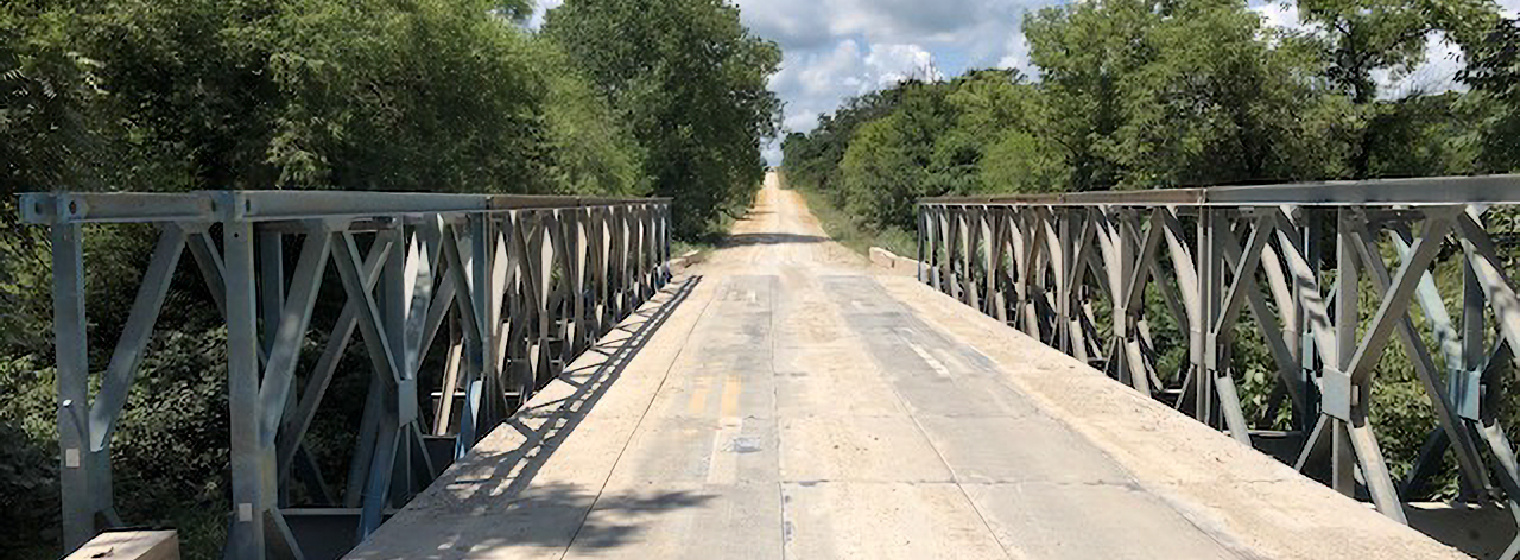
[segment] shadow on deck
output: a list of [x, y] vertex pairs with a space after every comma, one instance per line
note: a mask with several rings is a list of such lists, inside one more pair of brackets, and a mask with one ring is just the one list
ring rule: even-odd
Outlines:
[[658, 306], [637, 311], [617, 327], [631, 336], [587, 350], [607, 356], [604, 362], [566, 370], [557, 381], [571, 388], [566, 396], [545, 402], [530, 403], [495, 430], [482, 444], [498, 438], [518, 439], [505, 430], [508, 426], [523, 440], [509, 451], [488, 451], [489, 445], [479, 445], [473, 454], [461, 461], [347, 558], [369, 560], [396, 559], [441, 560], [521, 548], [526, 556], [537, 556], [552, 550], [563, 551], [573, 543], [579, 548], [610, 549], [625, 545], [645, 530], [637, 524], [618, 523], [619, 519], [701, 506], [714, 496], [686, 491], [603, 493], [601, 486], [557, 481], [534, 485], [535, 478], [558, 449], [569, 439], [650, 339], [703, 279], [694, 275], [661, 291], [670, 297]]

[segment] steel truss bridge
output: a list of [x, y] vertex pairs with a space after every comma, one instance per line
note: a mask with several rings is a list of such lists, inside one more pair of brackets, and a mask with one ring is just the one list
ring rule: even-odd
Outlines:
[[[226, 550], [230, 559], [293, 558], [304, 548], [345, 550], [377, 528], [388, 513], [403, 505], [565, 366], [669, 281], [669, 200], [445, 194], [247, 191], [174, 194], [64, 193], [23, 195], [23, 220], [51, 228], [64, 543], [72, 551], [103, 529], [124, 524], [115, 511], [110, 455], [112, 438], [175, 274], [199, 272], [226, 324], [233, 511]], [[136, 224], [157, 229], [157, 241], [123, 329], [103, 370], [88, 362], [85, 237], [95, 224]], [[373, 371], [344, 492], [328, 486], [303, 439], [323, 404], [331, 380], [356, 332]], [[335, 269], [346, 301], [314, 365], [299, 376], [301, 348], [312, 340], [311, 319], [329, 267]], [[289, 508], [290, 495], [299, 488], [324, 508]], [[420, 372], [429, 351], [442, 352], [443, 372]], [[182, 271], [179, 263], [187, 251], [196, 266]]]
[[[1490, 176], [1133, 191], [922, 199], [918, 205], [920, 281], [1106, 373], [1110, 377], [1286, 462], [1348, 496], [1365, 496], [1387, 517], [1406, 523], [1405, 502], [1426, 494], [1448, 455], [1455, 458], [1462, 502], [1487, 503], [1507, 499], [1513, 513], [1520, 490], [1515, 451], [1500, 422], [1506, 381], [1520, 347], [1520, 305], [1515, 278], [1515, 206], [1520, 203], [1520, 177]], [[1399, 350], [1417, 377], [1436, 420], [1409, 475], [1395, 479], [1375, 434], [1374, 416], [1378, 401], [1379, 374]], [[1270, 379], [1248, 395], [1242, 383], [1251, 367], [1269, 370]], [[1254, 333], [1266, 355], [1243, 353], [1242, 334]], [[1519, 538], [1501, 557], [1512, 560], [1520, 550]], [[1255, 396], [1254, 415], [1242, 402]]]
[[[230, 446], [229, 559], [658, 558], [1459, 558], [1460, 553], [1402, 526], [1411, 502], [1429, 499], [1449, 460], [1459, 477], [1458, 499], [1494, 511], [1519, 512], [1520, 470], [1501, 421], [1520, 337], [1513, 244], [1520, 176], [1495, 176], [1121, 192], [924, 199], [918, 204], [919, 256], [904, 275], [862, 267], [858, 257], [829, 240], [802, 201], [773, 174], [726, 247], [673, 283], [669, 200], [354, 192], [38, 193], [21, 198], [23, 221], [51, 228], [64, 540], [71, 551], [104, 530], [125, 526], [113, 488], [111, 442], [175, 282], [201, 282], [225, 324]], [[89, 351], [87, 235], [99, 227], [152, 231], [155, 242], [120, 333], [109, 333], [110, 354]], [[1434, 413], [1424, 447], [1407, 476], [1394, 477], [1376, 434], [1379, 406], [1389, 406], [1390, 371], [1409, 374]], [[325, 480], [308, 433], [338, 398], [362, 399], [343, 485]], [[367, 394], [338, 397], [334, 379], [366, 378]]]

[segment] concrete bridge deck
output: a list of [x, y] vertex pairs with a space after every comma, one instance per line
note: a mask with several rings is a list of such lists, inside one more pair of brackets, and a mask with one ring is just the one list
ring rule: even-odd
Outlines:
[[505, 424], [347, 557], [355, 559], [724, 558], [862, 559], [1237, 558], [1466, 558], [1461, 554], [1396, 523], [992, 320], [903, 276], [873, 275], [862, 259], [827, 239], [796, 193], [779, 189], [773, 177], [750, 218], [736, 225], [734, 244], [688, 272]]

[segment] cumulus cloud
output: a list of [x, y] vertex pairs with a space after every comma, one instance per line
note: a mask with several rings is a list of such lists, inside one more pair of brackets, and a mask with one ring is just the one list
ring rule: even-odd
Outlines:
[[1029, 47], [1026, 37], [1020, 33], [1010, 38], [1005, 48], [1005, 53], [995, 67], [1017, 69], [1023, 74], [1032, 78], [1038, 77], [1039, 69], [1031, 63], [1029, 56]]
[[[738, 0], [743, 20], [756, 34], [778, 42], [785, 53], [780, 72], [771, 79], [771, 86], [786, 103], [786, 131], [807, 132], [817, 124], [819, 115], [836, 110], [845, 99], [885, 88], [907, 79], [941, 79], [973, 67], [1016, 67], [1028, 71], [1028, 47], [1019, 28], [1024, 12], [1056, 0], [856, 0]], [[780, 161], [780, 148], [774, 145], [766, 147], [766, 158], [773, 163]]]
[[[806, 133], [816, 125], [818, 115], [834, 111], [844, 99], [891, 86], [904, 79], [939, 79], [978, 67], [1012, 67], [1029, 73], [1028, 48], [1019, 28], [1024, 12], [1057, 2], [1054, 0], [773, 0], [738, 0], [745, 24], [758, 35], [777, 41], [784, 50], [783, 68], [771, 81], [772, 89], [778, 92], [786, 104], [785, 129]], [[773, 162], [779, 161], [779, 147], [769, 146], [766, 157]]]
[[[944, 77], [935, 66], [933, 54], [921, 46], [913, 44], [869, 44], [856, 39], [844, 39], [825, 49], [786, 51], [782, 69], [769, 81], [771, 89], [780, 93], [786, 104], [784, 128], [791, 131], [807, 131], [814, 127], [820, 114], [831, 112], [846, 98], [889, 87], [905, 79], [937, 80]], [[767, 150], [767, 161], [779, 162], [779, 146], [770, 146]]]

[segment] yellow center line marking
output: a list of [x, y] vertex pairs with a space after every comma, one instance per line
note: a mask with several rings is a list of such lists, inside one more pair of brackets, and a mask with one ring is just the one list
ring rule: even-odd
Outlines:
[[727, 376], [722, 395], [722, 417], [727, 418], [739, 417], [739, 410], [740, 406], [739, 399], [742, 388], [742, 380], [739, 376], [731, 374]]
[[692, 394], [690, 398], [688, 410], [690, 414], [696, 415], [705, 411], [707, 397], [710, 387], [709, 377], [698, 377], [693, 380], [694, 385]]

